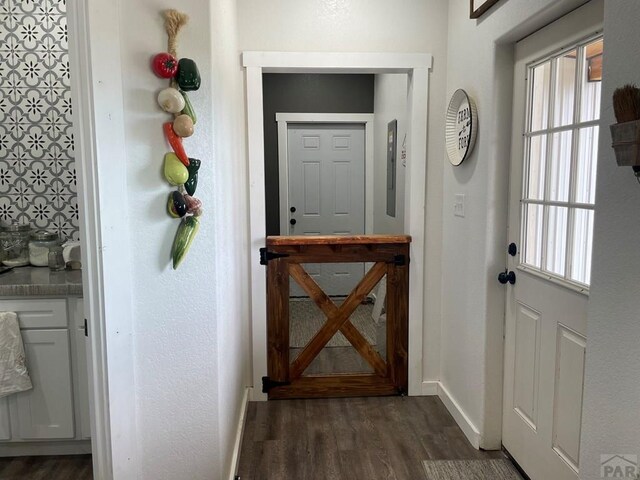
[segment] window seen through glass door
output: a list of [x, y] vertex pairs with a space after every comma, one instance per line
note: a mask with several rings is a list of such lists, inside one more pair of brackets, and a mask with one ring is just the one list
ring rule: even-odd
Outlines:
[[598, 125], [601, 95], [603, 39], [597, 38], [564, 50], [560, 53], [528, 66], [528, 98], [524, 158], [525, 162], [522, 201], [522, 214], [521, 263], [523, 267], [539, 271], [557, 279], [582, 286], [588, 286], [590, 282], [598, 141]]

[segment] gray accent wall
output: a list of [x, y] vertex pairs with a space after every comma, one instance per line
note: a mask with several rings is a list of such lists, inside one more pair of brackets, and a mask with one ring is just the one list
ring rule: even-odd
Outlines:
[[44, 229], [58, 232], [62, 238], [78, 238], [78, 212], [70, 84], [66, 10], [66, 0], [0, 1], [0, 221], [5, 224], [14, 221], [31, 224], [33, 229]]
[[374, 113], [374, 76], [369, 74], [351, 74], [347, 75], [329, 74], [263, 74], [264, 135], [265, 157], [266, 235], [280, 235], [279, 198], [278, 139], [277, 130], [276, 113], [284, 112], [293, 113]]

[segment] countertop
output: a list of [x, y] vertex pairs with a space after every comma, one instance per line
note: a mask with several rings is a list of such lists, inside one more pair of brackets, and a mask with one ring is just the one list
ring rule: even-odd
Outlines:
[[18, 267], [5, 273], [0, 274], [0, 297], [21, 296], [55, 296], [82, 295], [82, 274], [81, 270], [53, 272], [47, 267], [29, 267]]

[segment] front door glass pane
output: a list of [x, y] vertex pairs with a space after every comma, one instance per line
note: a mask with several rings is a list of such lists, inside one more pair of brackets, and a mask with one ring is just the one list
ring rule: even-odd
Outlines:
[[530, 65], [528, 75], [527, 110], [528, 114], [525, 132], [525, 164], [522, 197], [521, 264], [555, 279], [577, 285], [584, 290], [589, 286], [590, 278], [599, 127], [593, 124], [599, 119], [601, 91], [603, 39], [597, 38], [581, 42], [562, 52], [550, 55], [547, 59]]

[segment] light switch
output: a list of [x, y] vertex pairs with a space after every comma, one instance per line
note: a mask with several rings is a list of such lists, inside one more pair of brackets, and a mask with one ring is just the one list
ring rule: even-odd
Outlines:
[[455, 196], [454, 211], [454, 216], [461, 217], [465, 217], [465, 210], [464, 206], [465, 200], [465, 195], [463, 194], [456, 194]]

